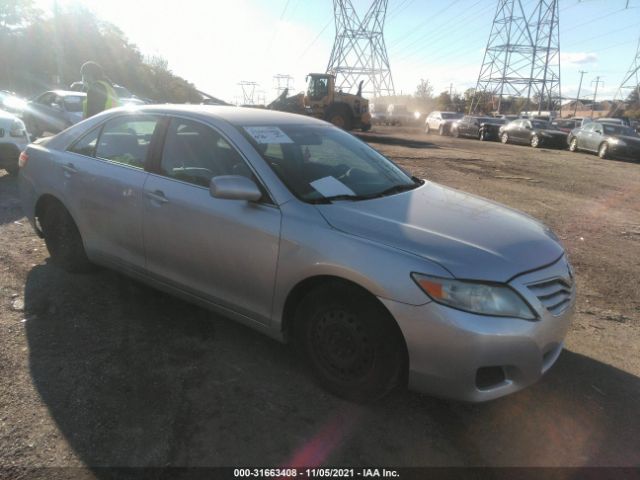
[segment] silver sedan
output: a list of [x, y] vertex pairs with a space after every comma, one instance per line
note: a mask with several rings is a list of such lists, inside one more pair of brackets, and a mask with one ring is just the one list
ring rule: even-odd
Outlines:
[[20, 186], [23, 209], [38, 234], [43, 235], [54, 264], [72, 272], [86, 272], [96, 264], [116, 269], [161, 289], [211, 308], [277, 339], [297, 343], [320, 384], [337, 395], [360, 401], [374, 399], [403, 384], [433, 395], [469, 401], [487, 401], [516, 391], [537, 381], [559, 357], [575, 301], [574, 275], [557, 237], [538, 221], [504, 206], [413, 176], [356, 138], [320, 120], [281, 112], [214, 106], [151, 106], [111, 110], [74, 126], [47, 141], [29, 146], [20, 159]]

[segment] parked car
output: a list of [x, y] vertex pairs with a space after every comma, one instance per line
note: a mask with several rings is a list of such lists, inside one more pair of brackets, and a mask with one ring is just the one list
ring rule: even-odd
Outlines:
[[619, 125], [630, 126], [630, 124], [629, 120], [625, 118], [609, 117], [601, 117], [594, 120], [595, 122], [613, 124]]
[[58, 90], [48, 91], [43, 93], [33, 100], [29, 102], [23, 114], [23, 118], [30, 134], [34, 137], [38, 137], [42, 136], [44, 132], [57, 133], [82, 120], [83, 112], [83, 104], [86, 94], [81, 92]]
[[30, 140], [25, 126], [22, 120], [10, 113], [0, 110], [0, 168], [3, 168], [12, 175], [18, 172], [18, 158], [20, 154], [26, 147]]
[[400, 126], [405, 125], [405, 126], [413, 122], [415, 119], [414, 115], [408, 111], [406, 105], [394, 104], [390, 104], [387, 108], [386, 123], [392, 125]]
[[508, 207], [412, 176], [357, 138], [319, 119], [269, 110], [230, 107], [161, 105], [104, 111], [39, 145], [30, 145], [21, 156], [20, 191], [23, 210], [38, 234], [43, 235], [53, 263], [71, 272], [87, 271], [93, 263], [110, 267], [222, 313], [278, 339], [297, 343], [323, 387], [348, 399], [367, 400], [380, 396], [407, 378], [411, 388], [436, 395], [470, 401], [486, 401], [520, 390], [536, 381], [558, 360], [575, 302], [573, 273], [558, 238], [543, 224]]
[[556, 119], [551, 122], [551, 125], [555, 128], [564, 132], [569, 133], [574, 129], [582, 126], [583, 125], [592, 121], [589, 117], [574, 117], [573, 118], [561, 119]]
[[503, 144], [512, 143], [527, 144], [535, 148], [542, 147], [557, 147], [562, 148], [566, 147], [567, 133], [553, 127], [549, 122], [540, 120], [518, 119], [500, 127], [500, 137]]
[[448, 135], [452, 124], [463, 117], [462, 113], [448, 112], [434, 111], [427, 116], [425, 122], [425, 132], [428, 134], [436, 130], [440, 135]]
[[574, 152], [581, 150], [590, 151], [598, 154], [599, 158], [622, 158], [636, 161], [640, 161], [640, 136], [631, 127], [604, 122], [591, 122], [580, 128], [574, 129], [570, 134], [568, 138], [569, 150]]
[[505, 120], [492, 117], [464, 116], [463, 118], [453, 123], [451, 129], [451, 133], [455, 138], [460, 136], [476, 138], [482, 141], [489, 140], [500, 140], [499, 132], [500, 126], [505, 124]]

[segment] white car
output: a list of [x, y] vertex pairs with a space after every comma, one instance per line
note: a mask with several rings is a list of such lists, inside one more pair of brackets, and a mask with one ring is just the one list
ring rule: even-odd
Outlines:
[[448, 135], [450, 132], [452, 124], [463, 117], [463, 113], [434, 111], [428, 115], [425, 121], [425, 132], [428, 134], [435, 131], [442, 135]]
[[0, 110], [0, 168], [3, 168], [11, 174], [17, 173], [18, 169], [18, 158], [20, 154], [26, 147], [30, 140], [23, 121], [14, 115], [10, 113]]

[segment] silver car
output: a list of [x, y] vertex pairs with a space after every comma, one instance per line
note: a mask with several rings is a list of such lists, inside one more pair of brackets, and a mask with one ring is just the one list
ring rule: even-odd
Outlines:
[[82, 120], [83, 114], [83, 103], [86, 97], [85, 93], [81, 92], [58, 90], [45, 92], [29, 102], [23, 112], [23, 118], [32, 137], [38, 137], [42, 136], [44, 132], [57, 133]]
[[113, 268], [152, 285], [215, 310], [282, 341], [293, 341], [299, 346], [320, 383], [332, 393], [354, 400], [370, 400], [407, 381], [411, 388], [439, 396], [469, 401], [485, 401], [509, 394], [535, 382], [553, 365], [561, 352], [576, 298], [573, 275], [562, 246], [551, 230], [526, 215], [478, 197], [414, 177], [358, 139], [322, 121], [293, 114], [256, 109], [206, 106], [145, 106], [136, 110], [114, 109], [91, 118], [38, 145], [30, 145], [21, 157], [20, 186], [23, 209], [38, 234], [43, 235], [53, 262], [71, 272], [84, 272], [96, 264]]

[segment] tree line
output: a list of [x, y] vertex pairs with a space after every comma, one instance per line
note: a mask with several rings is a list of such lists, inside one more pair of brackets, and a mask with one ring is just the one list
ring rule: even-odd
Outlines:
[[68, 88], [71, 83], [80, 80], [80, 67], [85, 61], [92, 60], [101, 64], [111, 81], [127, 88], [135, 94], [158, 103], [198, 103], [202, 101], [202, 97], [191, 83], [171, 72], [165, 59], [157, 57], [145, 57], [117, 26], [99, 19], [88, 9], [77, 4], [59, 8], [49, 16], [37, 8], [33, 0], [1, 0], [0, 5], [0, 89], [11, 90], [28, 97], [53, 88]]

